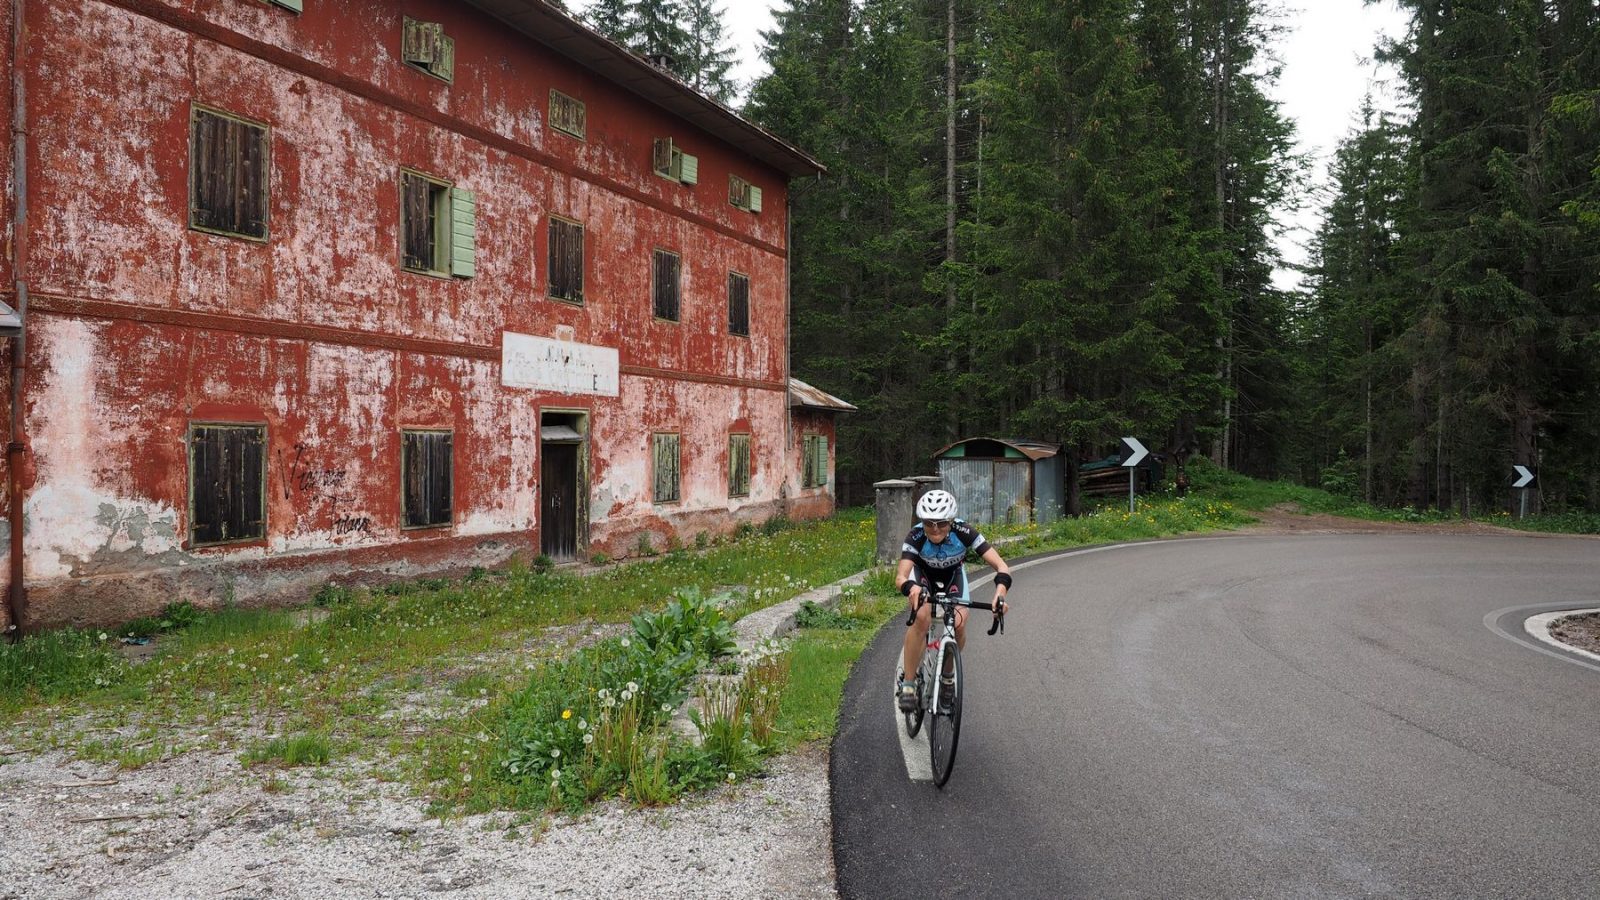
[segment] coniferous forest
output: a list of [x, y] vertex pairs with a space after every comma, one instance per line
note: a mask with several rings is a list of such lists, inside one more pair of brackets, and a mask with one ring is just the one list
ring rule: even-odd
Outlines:
[[[839, 422], [837, 469], [841, 503], [870, 502], [872, 481], [931, 470], [930, 453], [959, 437], [1021, 437], [1064, 444], [1070, 470], [1132, 434], [1163, 454], [1195, 454], [1242, 473], [1318, 485], [1378, 504], [1480, 515], [1510, 507], [1513, 464], [1539, 472], [1529, 511], [1600, 510], [1600, 5], [1592, 0], [1399, 0], [1412, 19], [1406, 37], [1374, 51], [1400, 74], [1405, 102], [1399, 112], [1363, 109], [1335, 155], [1329, 184], [1307, 192], [1290, 122], [1271, 100], [1273, 35], [1289, 14], [1269, 0], [786, 0], [763, 43], [770, 71], [751, 87], [742, 114], [821, 159], [829, 174], [791, 186], [793, 374], [860, 407]], [[726, 102], [730, 53], [712, 0], [594, 0], [587, 21], [645, 53], [670, 53], [685, 80]], [[1301, 193], [1322, 212], [1303, 289], [1275, 289], [1274, 210]]]

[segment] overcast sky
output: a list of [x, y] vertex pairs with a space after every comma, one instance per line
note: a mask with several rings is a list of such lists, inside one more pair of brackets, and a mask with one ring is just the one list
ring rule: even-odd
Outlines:
[[[1285, 114], [1297, 123], [1300, 151], [1313, 153], [1317, 161], [1313, 183], [1325, 182], [1327, 159], [1338, 142], [1356, 123], [1362, 97], [1371, 89], [1380, 108], [1394, 109], [1397, 105], [1393, 70], [1380, 71], [1369, 62], [1379, 35], [1402, 36], [1407, 18], [1388, 0], [1368, 6], [1361, 0], [1289, 0], [1290, 5], [1304, 8], [1290, 13], [1284, 23], [1288, 30], [1276, 48], [1283, 65], [1281, 79], [1273, 93]], [[724, 18], [740, 57], [731, 75], [745, 87], [765, 71], [757, 52], [760, 31], [772, 29], [771, 3], [766, 0], [723, 0]], [[1278, 243], [1287, 260], [1300, 263], [1305, 260], [1304, 244], [1316, 226], [1321, 200], [1309, 199], [1301, 210], [1283, 209], [1278, 217], [1285, 230]], [[1281, 287], [1294, 286], [1299, 276], [1284, 270], [1276, 280]], [[588, 0], [578, 0], [569, 6], [582, 11]]]

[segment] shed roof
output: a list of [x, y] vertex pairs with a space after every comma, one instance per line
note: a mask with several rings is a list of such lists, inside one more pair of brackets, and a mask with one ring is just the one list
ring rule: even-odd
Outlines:
[[856, 412], [858, 407], [795, 378], [790, 377], [789, 382], [789, 404], [790, 408], [801, 407], [836, 412]]
[[1060, 445], [1052, 443], [1024, 439], [1006, 438], [974, 437], [955, 442], [946, 446], [935, 453], [934, 458], [940, 458], [957, 446], [976, 441], [988, 441], [1002, 444], [1013, 448], [1031, 460], [1035, 461], [1057, 455], [1060, 451]]
[[663, 71], [623, 46], [581, 24], [569, 14], [541, 0], [465, 0], [470, 5], [480, 9], [571, 60], [792, 177], [821, 174], [827, 170], [819, 161], [704, 95], [670, 73]]

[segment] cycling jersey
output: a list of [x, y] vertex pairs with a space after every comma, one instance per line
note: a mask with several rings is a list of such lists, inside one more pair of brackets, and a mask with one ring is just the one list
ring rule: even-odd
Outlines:
[[957, 518], [943, 542], [935, 542], [926, 535], [923, 524], [919, 522], [911, 529], [903, 545], [901, 558], [911, 560], [913, 564], [913, 576], [919, 583], [958, 596], [965, 592], [966, 578], [962, 564], [969, 555], [980, 557], [991, 547], [986, 539], [972, 526]]

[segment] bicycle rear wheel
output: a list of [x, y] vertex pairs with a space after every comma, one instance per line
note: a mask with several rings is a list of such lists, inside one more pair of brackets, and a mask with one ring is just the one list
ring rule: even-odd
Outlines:
[[928, 725], [932, 767], [936, 787], [944, 787], [953, 769], [960, 729], [962, 708], [963, 676], [959, 649], [952, 643], [947, 651], [953, 682], [946, 692], [942, 683], [931, 694], [936, 702]]

